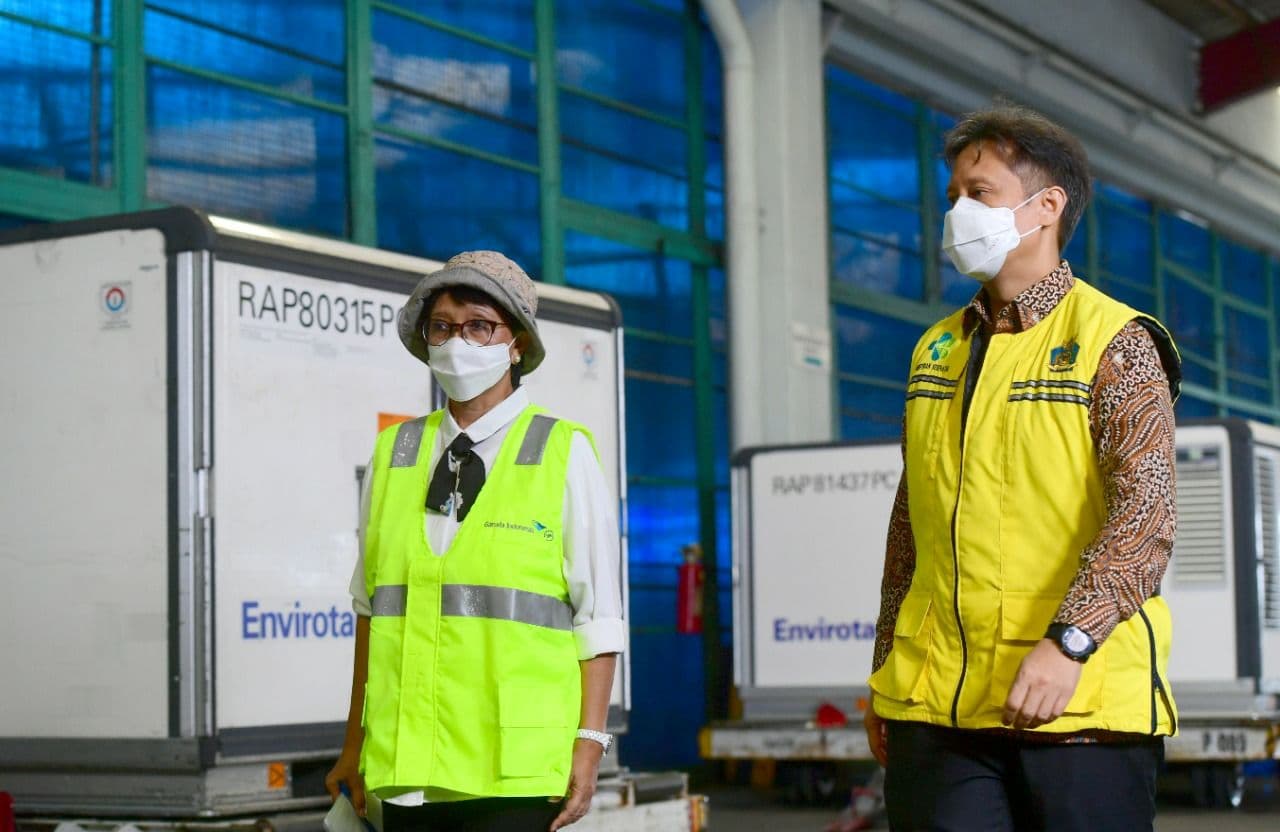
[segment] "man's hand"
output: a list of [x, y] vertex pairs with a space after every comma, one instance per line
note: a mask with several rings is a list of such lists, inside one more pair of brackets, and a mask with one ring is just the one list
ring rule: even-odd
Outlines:
[[580, 820], [588, 813], [596, 789], [598, 770], [603, 753], [602, 745], [591, 740], [579, 739], [575, 741], [571, 773], [566, 795], [563, 799], [563, 809], [550, 826], [550, 832], [554, 832]]
[[1075, 691], [1081, 675], [1082, 665], [1064, 655], [1055, 643], [1047, 639], [1041, 639], [1023, 660], [1005, 703], [1002, 720], [1005, 725], [1018, 729], [1032, 729], [1051, 722], [1062, 714]]
[[332, 799], [336, 800], [340, 793], [340, 784], [346, 784], [350, 792], [350, 800], [358, 815], [362, 817], [366, 816], [366, 800], [364, 780], [359, 770], [359, 761], [360, 753], [358, 749], [353, 753], [349, 753], [345, 748], [325, 779], [325, 787]]
[[874, 710], [874, 693], [872, 693], [868, 700], [867, 708], [864, 714], [864, 726], [872, 754], [882, 767], [887, 766], [887, 732], [885, 720], [877, 715]]

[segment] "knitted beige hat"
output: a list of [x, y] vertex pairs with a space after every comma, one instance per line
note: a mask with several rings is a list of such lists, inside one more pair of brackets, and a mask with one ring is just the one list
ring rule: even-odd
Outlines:
[[546, 354], [537, 329], [535, 318], [538, 301], [536, 284], [517, 264], [499, 252], [480, 250], [460, 253], [450, 258], [441, 269], [423, 277], [398, 315], [398, 330], [401, 340], [410, 353], [429, 365], [428, 345], [420, 330], [427, 300], [437, 290], [453, 286], [465, 286], [484, 292], [512, 316], [529, 336], [530, 342], [521, 357], [520, 366], [522, 375], [530, 373], [540, 364]]

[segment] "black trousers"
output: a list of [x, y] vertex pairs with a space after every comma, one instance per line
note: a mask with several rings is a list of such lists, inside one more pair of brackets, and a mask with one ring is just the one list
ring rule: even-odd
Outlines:
[[382, 806], [384, 832], [546, 832], [563, 807], [561, 802], [552, 803], [545, 797], [529, 798], [489, 798], [424, 804], [416, 807], [404, 807], [385, 802]]
[[1163, 760], [1163, 739], [1155, 738], [1116, 744], [1047, 744], [1022, 742], [1005, 736], [893, 721], [888, 725], [885, 796], [891, 829], [897, 832], [1108, 832], [1149, 832], [1154, 826], [1156, 773]]

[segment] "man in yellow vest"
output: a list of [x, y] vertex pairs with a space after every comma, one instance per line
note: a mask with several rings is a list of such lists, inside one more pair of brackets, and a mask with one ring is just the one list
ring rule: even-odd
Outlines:
[[537, 288], [519, 266], [495, 251], [458, 254], [418, 285], [399, 315], [399, 335], [409, 351], [428, 365], [449, 400], [446, 409], [388, 428], [379, 435], [365, 484], [361, 556], [352, 580], [353, 607], [358, 612], [352, 693], [344, 750], [325, 783], [334, 798], [344, 784], [363, 815], [366, 788], [382, 800], [384, 832], [427, 830], [451, 832], [553, 832], [585, 816], [594, 793], [599, 762], [613, 741], [605, 730], [616, 656], [624, 647], [626, 630], [621, 611], [618, 534], [614, 504], [587, 430], [533, 406], [518, 380], [539, 366], [545, 351], [536, 326]]
[[983, 282], [971, 304], [928, 329], [915, 348], [909, 371], [904, 429], [905, 468], [890, 525], [866, 726], [873, 752], [886, 768], [886, 802], [894, 830], [1150, 830], [1153, 824], [1156, 769], [1178, 718], [1165, 672], [1171, 634], [1170, 615], [1158, 589], [1170, 555], [1175, 525], [1173, 409], [1182, 373], [1173, 341], [1160, 323], [1088, 286], [1060, 257], [1090, 198], [1091, 176], [1083, 146], [1063, 129], [1026, 108], [1002, 107], [968, 115], [946, 136], [945, 153], [951, 172], [942, 246], [959, 271]]

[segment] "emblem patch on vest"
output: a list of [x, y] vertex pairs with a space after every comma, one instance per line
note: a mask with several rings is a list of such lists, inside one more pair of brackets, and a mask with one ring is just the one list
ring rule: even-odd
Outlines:
[[927, 346], [931, 353], [932, 360], [936, 362], [946, 360], [951, 350], [955, 344], [955, 337], [949, 332], [945, 332]]
[[1049, 370], [1053, 372], [1063, 372], [1072, 370], [1076, 365], [1078, 359], [1080, 348], [1076, 340], [1072, 338], [1050, 351], [1049, 362]]

